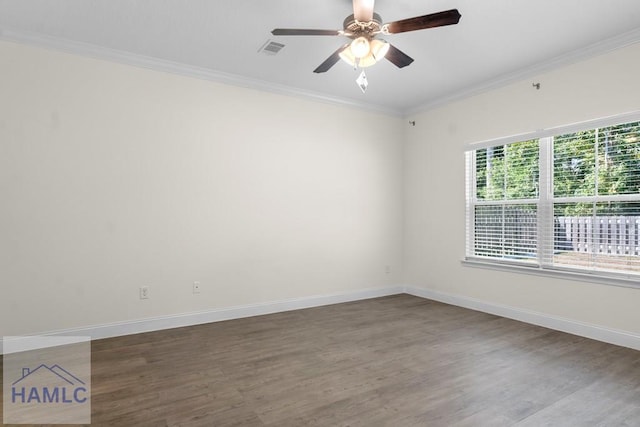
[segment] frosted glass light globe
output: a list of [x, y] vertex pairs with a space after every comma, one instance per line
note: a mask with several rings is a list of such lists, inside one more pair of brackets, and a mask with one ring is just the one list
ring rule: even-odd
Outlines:
[[356, 58], [362, 58], [369, 54], [370, 50], [370, 44], [366, 37], [359, 37], [354, 39], [351, 45], [351, 50], [353, 54]]

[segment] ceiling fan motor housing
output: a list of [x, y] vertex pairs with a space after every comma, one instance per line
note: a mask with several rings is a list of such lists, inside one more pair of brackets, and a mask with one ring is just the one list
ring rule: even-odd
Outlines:
[[367, 37], [365, 38], [370, 39], [376, 34], [380, 32], [382, 27], [382, 19], [380, 15], [374, 12], [372, 21], [366, 22], [361, 22], [356, 20], [353, 14], [346, 17], [343, 24], [345, 35], [353, 39], [360, 37]]

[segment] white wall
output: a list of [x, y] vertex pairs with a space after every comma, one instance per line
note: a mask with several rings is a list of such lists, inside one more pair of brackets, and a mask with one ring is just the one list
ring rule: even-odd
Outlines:
[[[640, 290], [465, 267], [460, 263], [464, 256], [464, 148], [466, 143], [511, 135], [623, 113], [640, 109], [640, 45], [634, 45], [579, 63], [575, 64], [411, 117], [417, 125], [409, 129], [406, 144], [406, 195], [405, 272], [407, 285], [469, 299], [473, 299], [623, 331], [640, 334]], [[531, 87], [534, 82], [542, 83], [539, 91]]]
[[[29, 334], [265, 302], [391, 286], [400, 283], [640, 334], [640, 290], [469, 268], [460, 264], [464, 251], [464, 145], [469, 142], [515, 134], [640, 109], [640, 48], [639, 44], [411, 117], [417, 125], [409, 128], [404, 119], [172, 75], [0, 41], [0, 335]], [[140, 301], [138, 287], [150, 285], [151, 299]], [[193, 296], [190, 284], [196, 279], [202, 282], [202, 294]], [[542, 84], [540, 92], [530, 87], [534, 81]], [[385, 265], [392, 265], [392, 274], [385, 274]]]
[[[403, 125], [399, 118], [214, 83], [9, 43], [0, 44], [0, 335], [28, 334], [248, 304], [390, 286], [401, 282]], [[148, 284], [151, 298], [142, 302], [138, 297], [138, 287]], [[202, 294], [193, 296], [191, 287], [194, 280], [202, 282]], [[385, 265], [392, 266], [392, 274], [385, 274]]]

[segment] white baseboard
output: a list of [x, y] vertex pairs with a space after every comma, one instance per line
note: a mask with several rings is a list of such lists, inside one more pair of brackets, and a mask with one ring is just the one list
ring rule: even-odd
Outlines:
[[524, 309], [492, 303], [472, 298], [455, 295], [427, 289], [405, 286], [404, 290], [407, 294], [487, 313], [528, 323], [604, 342], [634, 349], [640, 351], [640, 335], [624, 331], [604, 327], [596, 325]]
[[[320, 306], [406, 293], [415, 296], [492, 314], [541, 326], [560, 331], [634, 349], [640, 350], [640, 335], [532, 311], [427, 289], [408, 286], [397, 286], [393, 287], [368, 289], [356, 291], [306, 297], [187, 313], [69, 329], [46, 332], [34, 335], [50, 337], [75, 337], [88, 336], [93, 340], [195, 325], [275, 313]], [[0, 354], [3, 354], [2, 340], [0, 340]]]
[[[57, 337], [81, 336], [90, 337], [94, 340], [188, 326], [275, 313], [339, 303], [361, 300], [403, 293], [403, 287], [398, 287], [375, 288], [324, 295], [320, 295], [269, 302], [172, 315], [83, 327], [52, 331], [36, 334], [32, 336]], [[12, 340], [12, 352], [25, 351], [34, 349], [31, 339], [23, 341], [30, 346], [21, 349], [20, 337], [5, 337], [5, 340]], [[0, 340], [0, 354], [4, 354], [3, 346], [3, 340]]]

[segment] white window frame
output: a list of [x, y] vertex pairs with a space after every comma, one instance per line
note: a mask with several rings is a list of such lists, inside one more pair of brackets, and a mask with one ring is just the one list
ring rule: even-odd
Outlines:
[[[465, 147], [465, 256], [461, 263], [465, 266], [507, 271], [619, 286], [640, 288], [640, 277], [636, 274], [628, 274], [624, 272], [603, 272], [598, 270], [580, 269], [553, 265], [553, 239], [554, 203], [583, 201], [590, 202], [598, 201], [601, 196], [587, 196], [579, 199], [575, 197], [567, 198], [558, 197], [554, 198], [552, 185], [553, 163], [553, 136], [562, 135], [597, 128], [612, 126], [624, 123], [640, 121], [640, 110], [628, 113], [515, 135], [507, 137], [471, 143]], [[475, 151], [479, 149], [535, 139], [539, 140], [539, 199], [510, 200], [506, 203], [528, 203], [537, 202], [537, 263], [523, 262], [486, 257], [475, 257], [469, 254], [469, 248], [475, 248], [474, 210], [476, 205]], [[613, 197], [618, 201], [638, 200], [638, 195], [621, 195]]]

